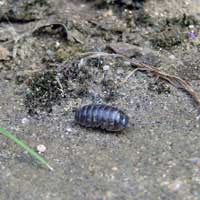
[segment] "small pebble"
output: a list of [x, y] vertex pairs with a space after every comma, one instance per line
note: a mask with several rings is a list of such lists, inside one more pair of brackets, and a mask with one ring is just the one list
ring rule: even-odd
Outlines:
[[119, 169], [116, 167], [112, 167], [112, 168], [113, 171], [117, 171]]
[[200, 119], [200, 110], [198, 108], [196, 119], [198, 122]]
[[67, 128], [66, 131], [68, 132], [72, 132], [72, 129], [71, 128]]
[[172, 61], [173, 59], [174, 61], [175, 57], [174, 55], [170, 55], [169, 57]]
[[28, 124], [29, 123], [29, 119], [25, 117], [26, 118], [24, 118], [21, 120], [22, 124]]
[[81, 4], [80, 7], [83, 8], [87, 5], [84, 4]]
[[110, 9], [103, 14], [105, 18], [106, 17], [110, 17], [113, 16], [113, 11]]
[[10, 51], [9, 53], [8, 49], [4, 48], [5, 47], [0, 46], [0, 58], [1, 62], [3, 60], [8, 60], [9, 59]]
[[184, 184], [185, 186], [184, 180], [183, 180], [175, 179], [177, 180], [170, 181], [166, 181], [161, 183], [161, 186], [165, 186], [172, 192], [176, 192], [182, 188], [183, 188]]
[[169, 190], [173, 191], [171, 192], [175, 192], [179, 190], [180, 190], [184, 183], [182, 180], [176, 179], [176, 180], [169, 182], [168, 186], [167, 186]]
[[123, 74], [124, 72], [125, 71], [121, 68], [120, 68], [118, 69], [117, 70], [117, 74]]
[[37, 145], [37, 148], [36, 148], [39, 154], [44, 153], [46, 150], [46, 146], [42, 144]]
[[189, 25], [190, 30], [191, 29], [194, 29], [194, 25], [190, 24], [192, 25]]
[[55, 53], [51, 50], [49, 49], [48, 48], [47, 53], [50, 57], [51, 56]]
[[110, 68], [110, 66], [108, 65], [104, 65], [103, 68], [104, 71], [108, 71]]
[[60, 47], [60, 42], [57, 41], [55, 45], [56, 48]]
[[130, 61], [124, 61], [124, 65], [126, 66], [130, 66], [131, 65]]

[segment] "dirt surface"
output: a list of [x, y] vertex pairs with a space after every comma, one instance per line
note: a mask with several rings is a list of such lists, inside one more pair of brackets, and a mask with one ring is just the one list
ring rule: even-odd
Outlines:
[[[179, 199], [196, 200], [200, 199], [200, 133], [198, 107], [187, 93], [154, 76], [150, 73], [137, 72], [124, 83], [125, 79], [134, 69], [126, 59], [116, 56], [116, 52], [143, 62], [188, 81], [196, 92], [200, 94], [200, 61], [199, 56], [200, 46], [200, 0], [148, 0], [144, 1], [118, 0], [99, 0], [93, 1], [69, 0], [49, 1], [31, 0], [8, 1], [0, 1], [0, 112], [0, 125], [10, 131], [36, 149], [39, 144], [45, 145], [47, 149], [42, 155], [48, 160], [55, 170], [51, 172], [41, 167], [37, 162], [8, 139], [0, 134], [0, 199], [5, 200], [21, 199], [25, 200], [40, 199], [49, 200], [84, 199], [104, 200], [117, 199], [144, 199], [148, 200], [163, 199]], [[119, 108], [126, 112], [130, 119], [129, 128], [118, 134], [80, 127], [74, 121], [74, 111], [78, 107], [89, 103], [105, 103]]]

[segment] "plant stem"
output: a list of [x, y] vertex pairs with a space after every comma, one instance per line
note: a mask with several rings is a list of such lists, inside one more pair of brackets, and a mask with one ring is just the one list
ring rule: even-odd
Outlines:
[[1, 133], [9, 138], [13, 141], [19, 146], [26, 151], [42, 164], [46, 166], [46, 167], [52, 171], [54, 170], [48, 163], [44, 158], [37, 153], [31, 148], [21, 140], [19, 139], [11, 133], [3, 128], [0, 127], [0, 133]]

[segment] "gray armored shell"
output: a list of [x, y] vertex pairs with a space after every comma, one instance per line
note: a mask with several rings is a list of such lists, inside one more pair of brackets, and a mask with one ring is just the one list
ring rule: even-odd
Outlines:
[[87, 127], [98, 128], [104, 129], [108, 131], [121, 131], [127, 127], [128, 123], [129, 120], [127, 115], [122, 111], [117, 108], [111, 106], [100, 104], [89, 104], [91, 105], [86, 105], [78, 109], [75, 114], [75, 118], [76, 122], [83, 126]]

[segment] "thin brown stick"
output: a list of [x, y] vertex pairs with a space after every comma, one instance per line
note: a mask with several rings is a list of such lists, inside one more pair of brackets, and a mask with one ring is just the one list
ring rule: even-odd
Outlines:
[[[125, 84], [132, 75], [134, 74], [139, 70], [143, 70], [141, 69], [137, 68], [133, 70], [124, 78], [124, 80], [119, 84], [118, 88], [119, 87]], [[144, 68], [144, 70], [145, 70], [145, 69]]]
[[122, 81], [123, 85], [130, 77], [130, 76], [134, 74], [137, 70], [149, 72], [158, 77], [159, 77], [168, 82], [175, 87], [179, 89], [182, 89], [188, 93], [193, 99], [199, 108], [200, 106], [200, 99], [199, 95], [195, 92], [191, 85], [186, 81], [174, 75], [171, 75], [165, 72], [154, 67], [141, 62], [135, 59], [131, 59], [127, 57], [120, 54], [113, 54], [102, 52], [87, 52], [89, 53], [82, 54], [82, 57], [90, 58], [105, 57], [113, 56], [116, 57], [120, 57], [130, 62], [131, 65], [136, 68]]
[[118, 54], [113, 53], [99, 52], [85, 52], [87, 53], [82, 53], [78, 55], [82, 58], [86, 57], [88, 59], [102, 57], [119, 57], [127, 59], [125, 56]]
[[145, 64], [134, 59], [131, 59], [131, 64], [136, 67], [140, 69], [138, 70], [145, 71], [143, 70], [148, 71], [157, 76], [167, 81], [171, 84], [177, 88], [183, 89], [184, 90], [191, 96], [198, 106], [200, 106], [200, 98], [197, 93], [193, 90], [192, 86], [186, 81], [182, 79], [179, 77], [173, 75], [167, 74], [167, 73], [160, 70], [152, 66]]

